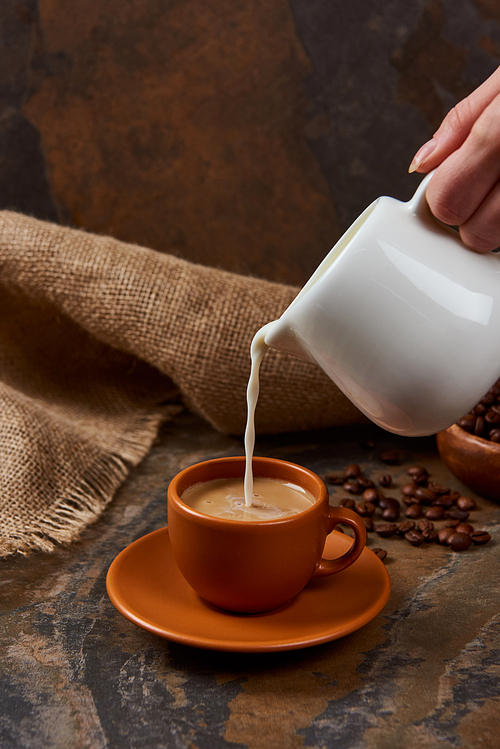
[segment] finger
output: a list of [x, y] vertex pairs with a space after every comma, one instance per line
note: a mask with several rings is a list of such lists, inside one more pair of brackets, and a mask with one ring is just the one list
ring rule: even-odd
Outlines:
[[468, 137], [460, 149], [454, 152], [437, 168], [426, 192], [426, 197], [432, 212], [440, 220], [448, 224], [460, 226], [470, 219], [500, 179], [500, 94], [483, 112], [472, 128]]
[[493, 188], [474, 214], [460, 228], [460, 234], [463, 242], [469, 247], [479, 252], [487, 252], [496, 249], [500, 246], [500, 185], [498, 182]]
[[474, 124], [483, 112], [500, 92], [500, 66], [490, 77], [469, 96], [458, 103], [448, 114], [443, 121], [431, 140], [424, 144], [415, 155], [408, 171], [428, 172], [434, 169], [463, 144], [471, 131]]

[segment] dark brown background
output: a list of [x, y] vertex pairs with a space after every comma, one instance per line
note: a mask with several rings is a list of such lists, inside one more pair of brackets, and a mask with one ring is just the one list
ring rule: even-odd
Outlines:
[[138, 243], [204, 263], [301, 285], [340, 234], [365, 207], [381, 193], [408, 200], [420, 178], [406, 174], [412, 154], [431, 134], [449, 108], [493, 72], [500, 59], [500, 3], [496, 0], [263, 0], [133, 0], [2, 0], [0, 11], [0, 206]]

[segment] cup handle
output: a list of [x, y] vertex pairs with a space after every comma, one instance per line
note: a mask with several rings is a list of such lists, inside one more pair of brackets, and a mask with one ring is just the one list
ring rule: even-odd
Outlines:
[[355, 534], [354, 542], [349, 550], [339, 557], [332, 560], [321, 558], [318, 562], [312, 577], [324, 577], [338, 572], [346, 568], [356, 561], [366, 545], [366, 528], [361, 517], [351, 510], [346, 508], [334, 507], [330, 507], [328, 517], [328, 535], [339, 524], [345, 524], [351, 527]]

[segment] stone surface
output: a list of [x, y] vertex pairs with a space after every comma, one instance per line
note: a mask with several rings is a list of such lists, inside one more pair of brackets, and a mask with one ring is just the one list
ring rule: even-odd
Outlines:
[[[165, 524], [165, 493], [169, 479], [182, 467], [205, 458], [242, 453], [241, 441], [222, 436], [186, 412], [165, 427], [153, 453], [136, 469], [102, 519], [77, 544], [48, 556], [15, 557], [0, 563], [0, 642], [2, 662], [0, 681], [0, 745], [5, 749], [82, 747], [124, 749], [145, 745], [149, 748], [276, 747], [370, 747], [493, 747], [500, 728], [500, 628], [497, 575], [500, 559], [500, 505], [481, 498], [471, 518], [477, 528], [487, 528], [493, 537], [489, 545], [457, 554], [442, 546], [426, 544], [416, 549], [400, 538], [381, 539], [369, 534], [369, 545], [386, 547], [392, 594], [384, 610], [364, 628], [338, 641], [304, 650], [256, 655], [214, 653], [170, 643], [134, 626], [115, 610], [105, 592], [105, 573], [116, 554], [133, 540]], [[387, 493], [398, 497], [409, 465], [424, 464], [436, 480], [470, 494], [448, 471], [437, 457], [433, 439], [401, 439], [368, 427], [259, 439], [256, 453], [289, 459], [312, 468], [321, 475], [358, 461], [366, 475], [376, 478], [383, 471], [394, 475], [394, 485]], [[404, 462], [390, 468], [380, 461], [380, 452], [397, 447]], [[345, 493], [332, 487], [332, 504]], [[369, 436], [376, 444], [371, 450], [361, 446]]]
[[408, 200], [420, 179], [406, 173], [415, 150], [429, 137], [449, 108], [489, 76], [500, 60], [500, 18], [495, 0], [443, 0], [391, 1], [266, 0], [245, 4], [221, 0], [216, 7], [198, 0], [172, 3], [81, 0], [3, 0], [0, 6], [0, 205], [181, 255], [187, 259], [301, 285], [337, 239], [367, 205], [382, 193]]

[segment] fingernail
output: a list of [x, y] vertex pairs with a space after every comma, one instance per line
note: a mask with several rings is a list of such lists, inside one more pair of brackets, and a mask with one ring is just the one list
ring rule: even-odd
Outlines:
[[409, 173], [416, 171], [429, 157], [435, 149], [437, 144], [434, 138], [427, 142], [418, 150], [411, 163], [409, 169]]

